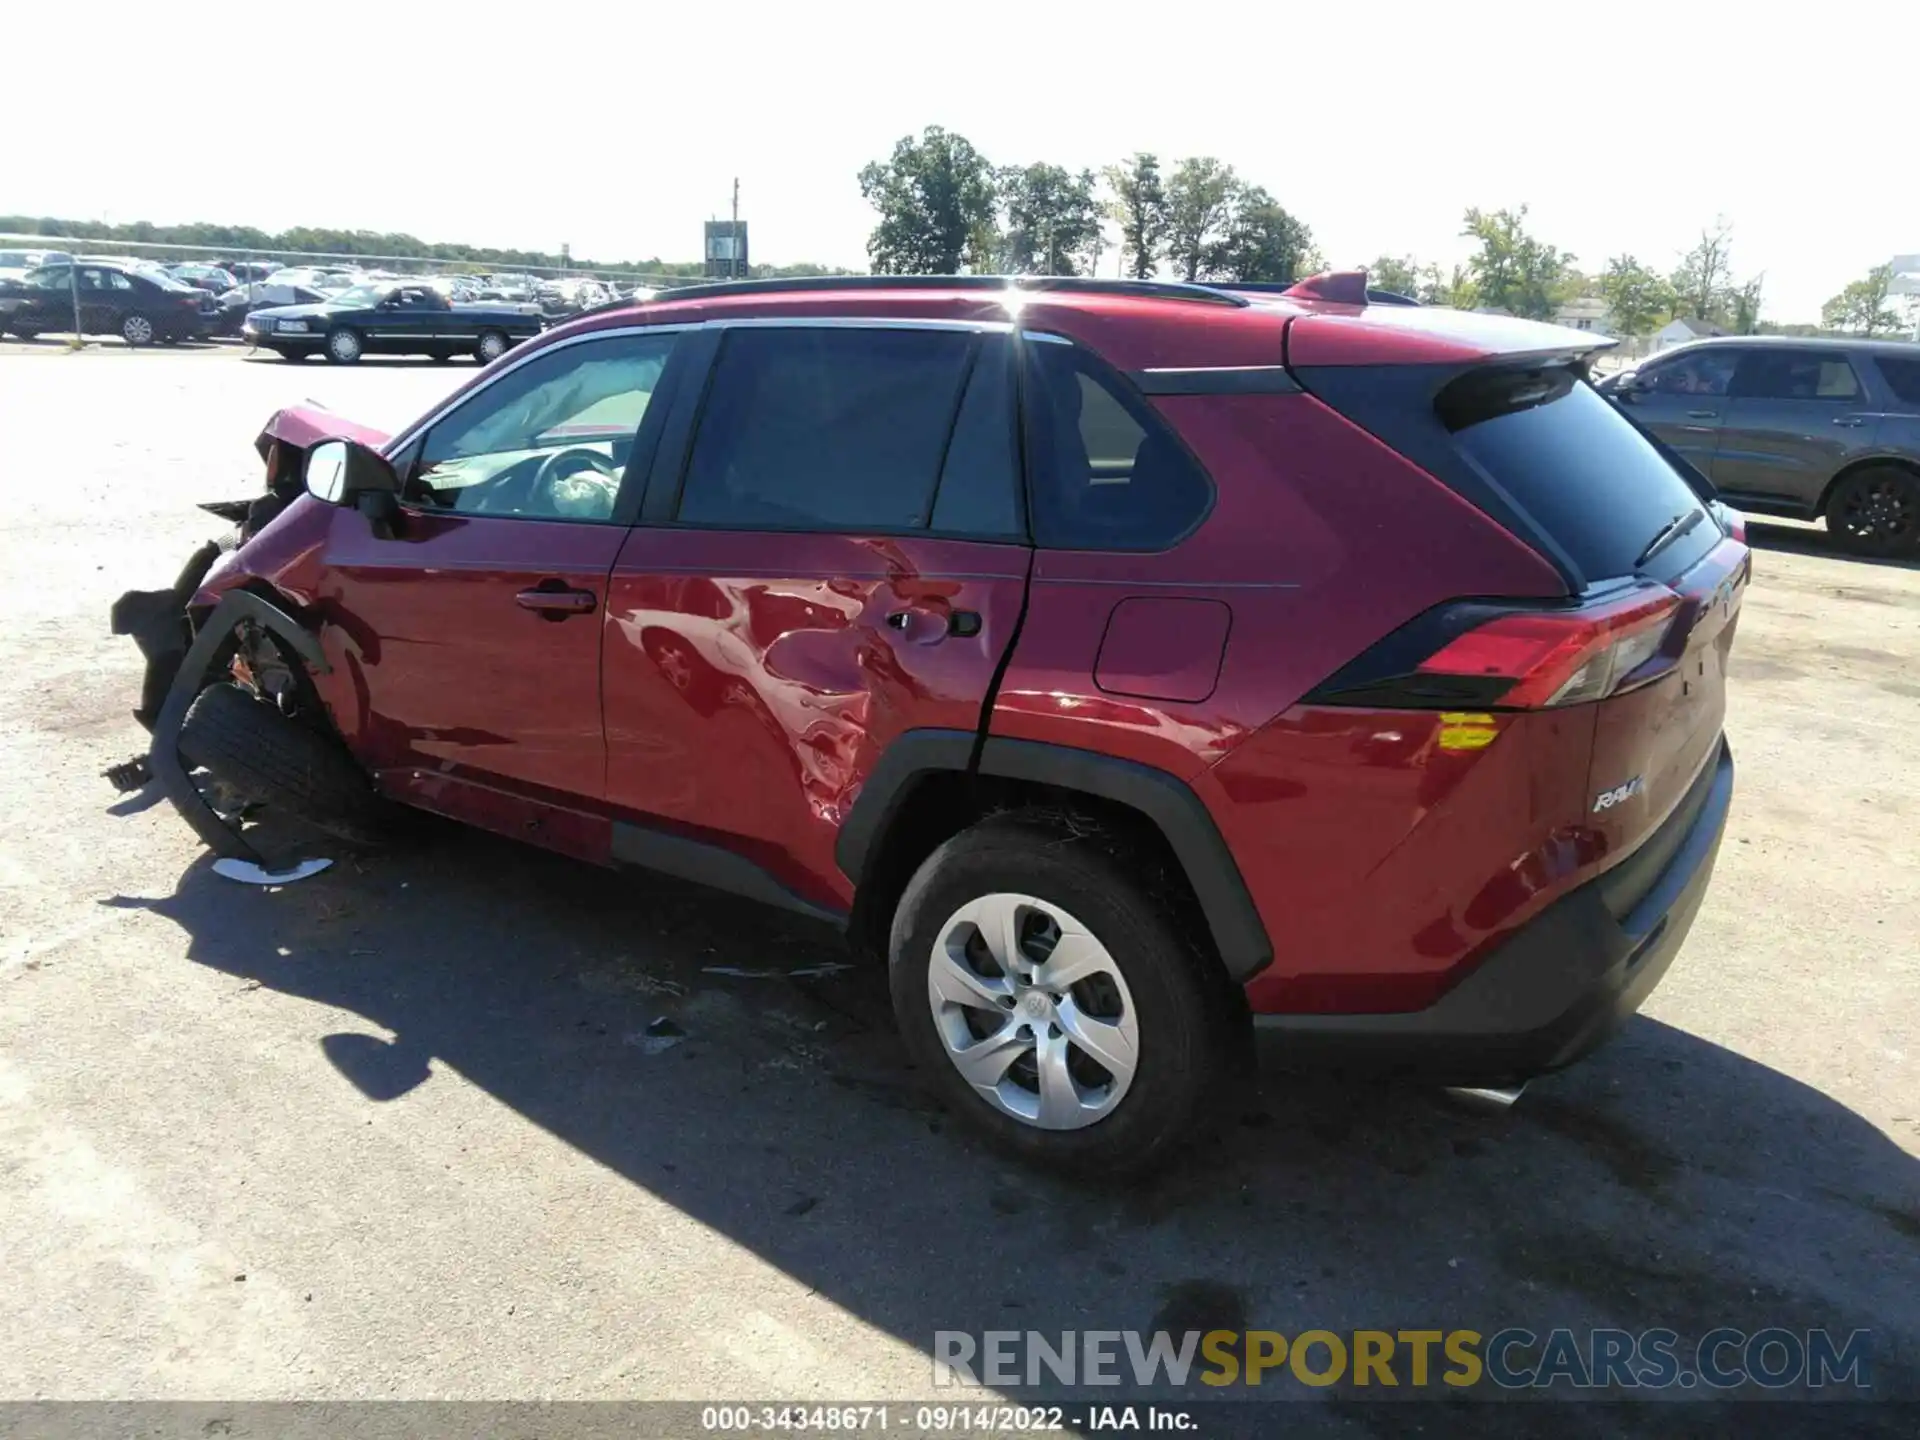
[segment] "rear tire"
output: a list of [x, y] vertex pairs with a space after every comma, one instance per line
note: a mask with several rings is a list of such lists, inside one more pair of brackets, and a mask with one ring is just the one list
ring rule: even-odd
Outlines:
[[14, 326], [9, 328], [15, 337], [24, 342], [31, 342], [37, 339], [39, 330], [31, 326]]
[[[1245, 1015], [1205, 939], [1183, 912], [1151, 897], [1169, 894], [1168, 878], [1114, 834], [1026, 814], [984, 820], [944, 843], [919, 867], [896, 909], [889, 948], [891, 989], [897, 1020], [924, 1081], [958, 1114], [999, 1146], [1048, 1168], [1092, 1177], [1134, 1174], [1162, 1163], [1220, 1112], [1222, 1093], [1246, 1048]], [[997, 962], [1010, 944], [1016, 957], [1010, 967]], [[961, 1057], [978, 1052], [965, 1075]]]
[[475, 352], [476, 359], [483, 365], [490, 364], [505, 354], [510, 345], [508, 338], [504, 333], [498, 330], [489, 329], [482, 332], [478, 337]]
[[354, 364], [359, 362], [364, 352], [363, 342], [356, 332], [346, 327], [338, 327], [327, 334], [325, 353], [330, 362], [341, 364]]
[[1859, 555], [1886, 557], [1920, 554], [1920, 476], [1896, 465], [1871, 465], [1854, 472], [1836, 486], [1824, 511], [1828, 530], [1840, 547]]
[[156, 331], [151, 319], [143, 314], [134, 313], [121, 316], [116, 328], [124, 343], [131, 348], [139, 348], [152, 344], [156, 337]]
[[238, 684], [218, 683], [202, 691], [188, 710], [178, 738], [179, 751], [190, 763], [204, 766], [231, 794], [285, 813], [335, 837], [356, 844], [378, 844], [383, 832], [383, 807], [368, 778], [336, 738], [300, 724]]

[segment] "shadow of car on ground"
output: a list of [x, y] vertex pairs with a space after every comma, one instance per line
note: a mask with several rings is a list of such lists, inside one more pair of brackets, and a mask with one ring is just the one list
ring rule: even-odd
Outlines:
[[[798, 1279], [859, 1318], [930, 1352], [934, 1330], [1330, 1328], [1666, 1326], [1694, 1339], [1713, 1327], [1872, 1330], [1875, 1393], [1920, 1393], [1920, 1165], [1874, 1126], [1818, 1091], [1743, 1056], [1643, 1016], [1590, 1062], [1539, 1083], [1505, 1114], [1468, 1112], [1430, 1090], [1270, 1075], [1210, 1140], [1150, 1182], [1107, 1188], [1063, 1184], [1003, 1161], [921, 1096], [895, 1037], [882, 974], [849, 962], [832, 931], [674, 881], [587, 867], [432, 820], [412, 841], [275, 892], [230, 884], [196, 861], [170, 896], [106, 900], [166, 916], [184, 930], [191, 961], [363, 1017], [395, 1038], [315, 1029], [313, 1056], [374, 1101], [397, 1101], [448, 1067], [527, 1119]], [[1658, 1406], [1630, 1406], [1555, 1425], [1570, 1434], [1675, 1433]], [[1328, 1397], [1369, 1398], [1343, 1382]]]
[[1757, 520], [1749, 516], [1747, 522], [1747, 541], [1757, 549], [1835, 558], [1858, 564], [1920, 571], [1920, 555], [1901, 557], [1882, 557], [1857, 554], [1847, 549], [1826, 529], [1809, 525], [1795, 525]]

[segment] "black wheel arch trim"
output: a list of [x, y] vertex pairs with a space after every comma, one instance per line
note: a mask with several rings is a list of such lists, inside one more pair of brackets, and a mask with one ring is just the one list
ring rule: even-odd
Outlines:
[[1243, 983], [1272, 962], [1272, 945], [1232, 854], [1203, 802], [1188, 785], [1168, 772], [1130, 760], [1052, 743], [989, 736], [981, 743], [974, 733], [948, 729], [909, 730], [890, 744], [873, 767], [838, 835], [835, 861], [857, 887], [917, 778], [931, 772], [967, 772], [1045, 784], [1118, 803], [1144, 815], [1166, 839], [1196, 896], [1225, 969], [1234, 983]]
[[331, 671], [316, 635], [269, 601], [248, 590], [232, 590], [222, 597], [198, 629], [154, 721], [148, 764], [170, 802], [207, 846], [219, 855], [264, 865], [264, 858], [230, 825], [217, 814], [195, 788], [177, 751], [179, 731], [214, 659], [240, 621], [253, 621], [285, 641], [314, 674]]

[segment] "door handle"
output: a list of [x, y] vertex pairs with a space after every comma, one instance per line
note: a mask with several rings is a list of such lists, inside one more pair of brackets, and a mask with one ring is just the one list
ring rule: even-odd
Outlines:
[[1716, 418], [1718, 412], [1711, 410], [1690, 410], [1686, 412], [1687, 417], [1693, 419], [1711, 419]]
[[597, 597], [593, 592], [563, 586], [556, 583], [543, 583], [543, 586], [518, 592], [516, 602], [521, 608], [536, 612], [549, 619], [563, 619], [570, 615], [588, 613], [597, 608]]
[[915, 643], [928, 644], [935, 643], [949, 635], [965, 638], [980, 634], [982, 617], [975, 611], [959, 609], [944, 613], [933, 608], [911, 607], [888, 614], [884, 623], [891, 629], [901, 633]]

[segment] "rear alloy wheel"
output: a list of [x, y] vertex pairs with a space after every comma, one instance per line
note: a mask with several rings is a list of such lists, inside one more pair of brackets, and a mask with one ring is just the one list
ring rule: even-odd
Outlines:
[[1004, 1147], [1050, 1168], [1091, 1175], [1133, 1174], [1165, 1159], [1220, 1107], [1210, 1104], [1235, 1055], [1232, 1005], [1224, 977], [1188, 931], [1192, 923], [1163, 904], [1169, 883], [1095, 827], [1068, 828], [1031, 816], [986, 820], [940, 846], [917, 871], [896, 911], [890, 946], [890, 982], [896, 1016], [923, 1077], [958, 1114]]
[[501, 357], [510, 346], [505, 334], [497, 330], [487, 330], [482, 332], [478, 338], [475, 354], [481, 364], [489, 364]]
[[118, 328], [120, 336], [129, 347], [141, 347], [154, 343], [155, 331], [152, 321], [146, 316], [135, 313], [123, 317]]
[[1863, 468], [1849, 476], [1836, 487], [1825, 510], [1828, 529], [1841, 546], [1857, 554], [1883, 557], [1920, 553], [1920, 476], [1894, 465], [1877, 465]]
[[363, 342], [356, 332], [343, 326], [330, 331], [326, 339], [326, 355], [331, 362], [342, 364], [358, 363], [364, 352]]

